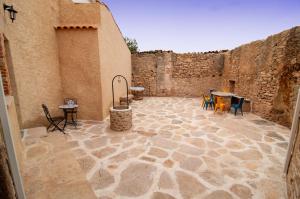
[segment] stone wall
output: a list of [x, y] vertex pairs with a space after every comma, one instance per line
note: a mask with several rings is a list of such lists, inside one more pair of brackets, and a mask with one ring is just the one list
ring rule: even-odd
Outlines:
[[11, 93], [11, 89], [10, 82], [9, 73], [7, 65], [5, 49], [4, 40], [4, 35], [2, 34], [0, 34], [0, 73], [2, 78], [4, 90], [5, 95], [10, 95]]
[[287, 188], [288, 198], [291, 199], [296, 199], [300, 198], [300, 135], [299, 133], [300, 129], [300, 125], [299, 127], [297, 139], [295, 143], [294, 151], [292, 156], [288, 171], [287, 178]]
[[14, 185], [13, 186], [13, 181], [9, 167], [8, 162], [8, 157], [4, 141], [3, 136], [3, 131], [1, 121], [0, 122], [0, 198], [15, 199], [16, 199], [16, 195]]
[[208, 92], [209, 88], [219, 88], [221, 83], [220, 76], [222, 75], [223, 61], [224, 56], [222, 52], [200, 53], [194, 53], [178, 54], [171, 51], [155, 51], [151, 52], [144, 52], [131, 55], [132, 57], [133, 85], [145, 87], [145, 95], [152, 96], [200, 96]]
[[253, 107], [253, 112], [265, 118], [286, 126], [290, 126], [292, 120], [293, 110], [300, 82], [300, 27], [296, 27], [291, 29], [269, 37], [265, 40], [256, 41], [239, 47], [227, 52], [223, 51], [219, 52], [177, 54], [170, 51], [158, 51], [144, 52], [132, 55], [133, 79], [133, 84], [139, 86], [145, 86], [145, 95], [156, 96], [199, 96], [207, 92], [211, 88], [222, 90], [231, 91], [252, 101]]
[[265, 118], [286, 126], [290, 126], [291, 124], [293, 113], [293, 109], [296, 99], [297, 93], [300, 83], [300, 27], [297, 27], [278, 34], [270, 36], [266, 40], [253, 42], [239, 47], [225, 54], [224, 70], [222, 80], [222, 88], [229, 88], [230, 81], [235, 81], [234, 92], [249, 99], [253, 102], [253, 112]]

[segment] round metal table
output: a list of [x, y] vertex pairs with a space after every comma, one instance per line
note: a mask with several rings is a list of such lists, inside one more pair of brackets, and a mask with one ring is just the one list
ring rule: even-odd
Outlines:
[[134, 96], [134, 98], [132, 99], [137, 100], [142, 100], [143, 98], [143, 94], [145, 89], [143, 88], [145, 87], [130, 87], [130, 89], [132, 93]]
[[[65, 120], [63, 130], [64, 130], [67, 124], [71, 124], [76, 127], [75, 128], [77, 127], [77, 121], [74, 120], [73, 114], [73, 110], [79, 107], [77, 104], [73, 104], [75, 105], [61, 105], [60, 104], [59, 109], [62, 109], [64, 113], [64, 116]], [[68, 114], [72, 114], [71, 121], [68, 121]]]

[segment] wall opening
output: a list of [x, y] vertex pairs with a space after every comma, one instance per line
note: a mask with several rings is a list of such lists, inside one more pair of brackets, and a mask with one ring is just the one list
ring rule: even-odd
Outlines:
[[235, 91], [235, 83], [237, 83], [233, 80], [229, 80], [229, 92], [234, 93]]

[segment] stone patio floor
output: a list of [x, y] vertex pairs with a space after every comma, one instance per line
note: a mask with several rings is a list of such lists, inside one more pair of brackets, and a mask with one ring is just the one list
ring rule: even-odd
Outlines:
[[85, 174], [88, 181], [96, 195], [99, 199], [118, 198], [151, 198], [155, 199], [190, 198], [225, 199], [236, 198], [248, 199], [247, 198], [267, 199], [286, 198], [285, 181], [283, 175], [283, 169], [289, 138], [290, 129], [262, 119], [254, 114], [248, 113], [236, 116], [228, 113], [215, 113], [211, 110], [205, 111], [200, 106], [200, 99], [194, 98], [144, 98], [144, 100], [133, 102], [133, 126], [130, 131], [119, 133], [109, 129], [109, 119], [102, 122], [94, 121], [81, 121], [77, 129], [69, 128], [66, 132], [68, 145]]

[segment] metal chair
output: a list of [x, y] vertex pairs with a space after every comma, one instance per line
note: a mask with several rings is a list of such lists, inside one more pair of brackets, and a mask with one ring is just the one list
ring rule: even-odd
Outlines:
[[47, 130], [48, 132], [51, 127], [52, 127], [54, 128], [50, 131], [52, 132], [56, 130], [58, 130], [62, 132], [63, 133], [65, 133], [63, 129], [58, 126], [65, 118], [62, 116], [55, 117], [51, 117], [48, 107], [44, 104], [42, 104], [42, 107], [46, 117], [49, 123], [50, 123], [48, 127], [47, 126]]
[[[76, 108], [68, 110], [67, 109], [67, 114], [71, 114], [72, 118], [72, 122], [73, 121], [77, 122], [77, 115], [78, 109]], [[65, 98], [64, 100], [64, 104], [67, 105], [70, 101], [74, 104], [77, 105], [77, 99], [75, 98]], [[75, 120], [74, 118], [75, 115]]]
[[212, 110], [214, 106], [214, 101], [211, 95], [210, 99], [209, 97], [205, 97], [203, 94], [203, 105], [202, 103], [203, 110], [205, 107], [206, 111], [209, 105], [211, 108]]
[[[237, 113], [237, 111], [239, 108], [243, 117], [243, 110], [242, 109], [244, 101], [244, 98], [240, 98], [239, 103], [237, 104], [232, 104], [231, 107], [232, 108], [234, 109], [235, 116]], [[231, 110], [230, 108], [229, 112]]]

